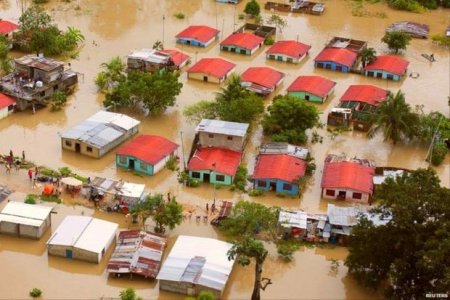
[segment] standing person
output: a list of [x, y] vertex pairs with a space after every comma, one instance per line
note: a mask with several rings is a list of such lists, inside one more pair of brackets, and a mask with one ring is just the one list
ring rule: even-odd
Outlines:
[[11, 161], [13, 161], [13, 156], [14, 158], [13, 153], [11, 149], [9, 153]]
[[9, 174], [11, 173], [11, 165], [10, 164], [6, 164], [6, 173]]
[[33, 173], [31, 169], [29, 169], [28, 171], [28, 175], [31, 183], [33, 177]]
[[208, 214], [209, 210], [209, 203], [206, 203], [206, 211]]
[[25, 152], [23, 149], [22, 154], [22, 162], [25, 162]]
[[215, 204], [214, 202], [211, 206], [211, 213], [212, 215], [215, 211]]
[[35, 168], [35, 177], [37, 177], [39, 173], [39, 170], [37, 166]]

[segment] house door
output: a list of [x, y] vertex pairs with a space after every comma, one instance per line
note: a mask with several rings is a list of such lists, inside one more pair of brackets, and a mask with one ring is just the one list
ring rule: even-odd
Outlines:
[[190, 39], [189, 41], [188, 39], [186, 42], [187, 45], [190, 45], [191, 43]]
[[342, 66], [341, 65], [337, 65], [336, 68], [337, 71], [342, 71]]
[[81, 147], [79, 143], [75, 143], [75, 152], [79, 153], [81, 151]]
[[204, 82], [208, 82], [208, 77], [207, 76], [203, 76], [203, 80]]
[[276, 182], [270, 182], [269, 186], [271, 191], [276, 191]]
[[337, 198], [337, 200], [345, 200], [346, 196], [346, 191], [339, 191]]
[[383, 75], [381, 72], [377, 72], [376, 74], [376, 78], [382, 78], [382, 74]]
[[203, 180], [204, 182], [208, 182], [209, 184], [210, 180], [210, 174], [208, 173], [204, 173], [203, 176]]
[[245, 54], [243, 55], [247, 54], [246, 50], [242, 49], [240, 50], [240, 54]]
[[72, 250], [68, 249], [66, 249], [66, 258], [72, 258], [73, 256]]
[[135, 161], [134, 159], [130, 159], [129, 162], [128, 168], [134, 170], [135, 168]]

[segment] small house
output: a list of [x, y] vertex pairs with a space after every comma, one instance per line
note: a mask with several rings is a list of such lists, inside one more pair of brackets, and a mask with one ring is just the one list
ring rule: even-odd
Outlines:
[[267, 67], [251, 67], [241, 74], [241, 85], [249, 90], [261, 95], [267, 95], [273, 92], [282, 82], [285, 76], [285, 74], [274, 69]]
[[188, 169], [190, 178], [203, 182], [208, 182], [213, 184], [226, 185], [230, 185], [232, 184], [242, 158], [242, 153], [228, 149], [212, 147], [198, 148], [189, 161], [187, 169]]
[[414, 22], [400, 21], [402, 22], [397, 22], [392, 24], [387, 27], [386, 32], [399, 32], [397, 31], [403, 32], [409, 35], [414, 38], [421, 38], [425, 39], [428, 37], [429, 31], [429, 25]]
[[174, 49], [165, 49], [160, 51], [161, 53], [165, 53], [169, 55], [173, 63], [177, 69], [180, 69], [184, 67], [188, 62], [190, 58], [190, 56], [184, 53]]
[[118, 224], [86, 216], [66, 216], [55, 232], [51, 236], [47, 243], [48, 254], [65, 257], [71, 259], [82, 260], [95, 263], [99, 263], [114, 241], [118, 227]]
[[20, 237], [24, 237], [38, 239], [42, 236], [51, 225], [51, 214], [53, 207], [38, 205], [28, 204], [20, 202], [15, 202], [11, 201], [6, 205], [0, 214], [0, 233], [16, 235]]
[[12, 98], [2, 93], [0, 93], [0, 119], [2, 119], [6, 117], [14, 111], [16, 104], [15, 100]]
[[203, 119], [196, 128], [196, 132], [198, 141], [197, 147], [215, 147], [228, 149], [240, 152], [243, 150], [245, 145], [247, 132], [249, 124], [245, 123], [230, 122], [218, 120]]
[[299, 179], [305, 175], [306, 167], [306, 162], [300, 158], [286, 154], [261, 154], [257, 156], [255, 168], [252, 177], [254, 188], [259, 190], [268, 191], [274, 191], [277, 193], [292, 195], [298, 195], [299, 191]]
[[186, 295], [194, 297], [202, 291], [208, 291], [213, 293], [215, 299], [220, 299], [228, 281], [234, 265], [234, 260], [228, 258], [228, 252], [231, 248], [233, 244], [210, 238], [179, 235], [177, 239], [162, 267], [157, 277], [160, 290]]
[[353, 158], [348, 160], [345, 156], [329, 155], [326, 158], [323, 172], [321, 185], [322, 191], [322, 197], [327, 199], [346, 200], [368, 203], [373, 193], [373, 178], [375, 171], [374, 165], [370, 160]]
[[158, 274], [163, 254], [167, 241], [166, 239], [147, 232], [136, 230], [123, 230], [125, 231], [120, 231], [116, 241], [116, 247], [107, 265], [107, 273], [119, 276], [123, 274], [138, 275], [148, 278], [154, 279]]
[[316, 103], [323, 103], [334, 93], [334, 89], [337, 83], [326, 78], [319, 76], [300, 76], [287, 88], [288, 95], [302, 99], [308, 101]]
[[239, 33], [234, 33], [228, 37], [220, 43], [220, 50], [225, 51], [247, 55], [252, 55], [257, 50], [263, 46], [264, 38], [251, 33], [241, 32], [237, 32]]
[[175, 143], [163, 137], [150, 135], [142, 135], [137, 137], [125, 145], [119, 148], [116, 154], [116, 165], [121, 168], [130, 169], [140, 173], [143, 173], [149, 175], [153, 175], [160, 171], [166, 164], [168, 160], [176, 156], [176, 153], [179, 146]]
[[0, 19], [0, 34], [5, 37], [6, 37], [10, 44], [9, 46], [11, 50], [12, 46], [12, 41], [13, 33], [18, 30], [19, 26], [19, 25], [7, 20]]
[[384, 55], [380, 56], [377, 56], [375, 61], [364, 68], [364, 72], [365, 76], [377, 78], [388, 79], [398, 81], [407, 73], [407, 69], [409, 62], [401, 57], [393, 55]]
[[211, 27], [202, 25], [197, 25], [193, 26], [190, 26], [181, 32], [176, 35], [176, 42], [182, 44], [201, 47], [206, 47], [219, 38], [220, 31]]
[[161, 68], [166, 67], [170, 67], [175, 65], [171, 58], [170, 54], [153, 49], [143, 49], [133, 52], [127, 56], [127, 69], [147, 72], [153, 72]]
[[95, 114], [81, 123], [70, 129], [61, 135], [61, 140], [62, 148], [71, 151], [95, 158], [100, 158], [114, 148], [130, 137], [138, 132], [140, 122], [126, 115], [104, 111], [100, 111]]
[[340, 71], [346, 73], [350, 71], [356, 62], [357, 58], [357, 53], [351, 50], [344, 48], [325, 48], [318, 54], [314, 60], [315, 62], [315, 67], [318, 68], [328, 69], [336, 71]]
[[287, 40], [285, 41], [278, 41], [267, 50], [266, 54], [266, 58], [272, 60], [280, 61], [298, 64], [307, 54], [308, 56], [311, 46], [303, 43], [291, 40]]
[[307, 213], [303, 211], [288, 211], [283, 209], [279, 211], [278, 222], [284, 230], [284, 234], [291, 237], [299, 239], [305, 239], [309, 241], [314, 242], [322, 241], [322, 237], [327, 220], [327, 216], [324, 214], [313, 214]]
[[187, 70], [187, 75], [188, 79], [193, 79], [200, 80], [206, 82], [211, 82], [220, 84], [227, 79], [229, 75], [233, 72], [236, 66], [235, 64], [223, 59], [219, 58], [203, 58]]

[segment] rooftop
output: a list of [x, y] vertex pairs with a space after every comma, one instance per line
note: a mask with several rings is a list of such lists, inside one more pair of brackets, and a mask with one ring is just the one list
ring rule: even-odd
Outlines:
[[324, 61], [334, 62], [348, 67], [349, 68], [353, 65], [356, 60], [357, 56], [357, 53], [347, 49], [343, 48], [325, 48], [318, 54], [314, 60], [320, 62], [326, 62]]
[[5, 35], [10, 33], [18, 29], [19, 27], [18, 25], [10, 21], [6, 20], [4, 20], [0, 19], [0, 34], [1, 34]]
[[195, 26], [190, 26], [181, 32], [176, 35], [176, 38], [183, 39], [192, 39], [205, 43], [214, 38], [217, 36], [220, 31], [211, 27], [202, 25], [197, 25]]
[[49, 215], [52, 211], [53, 207], [39, 205], [27, 204], [26, 203], [9, 201], [0, 214], [0, 222], [4, 221], [16, 223], [26, 225], [36, 226], [40, 226]]
[[260, 45], [264, 40], [265, 39], [261, 37], [251, 33], [241, 32], [243, 33], [235, 33], [231, 35], [221, 42], [220, 45], [223, 46], [230, 45], [238, 47], [244, 49], [252, 50]]
[[305, 175], [306, 167], [306, 163], [302, 159], [291, 156], [287, 154], [266, 154], [262, 155], [258, 155], [253, 175], [252, 176], [253, 179], [259, 179], [263, 180], [268, 179], [274, 179], [281, 180], [292, 183], [298, 183], [299, 178]]
[[267, 67], [249, 67], [245, 72], [241, 74], [241, 82], [243, 86], [247, 82], [261, 86], [267, 88], [273, 88], [284, 78], [285, 74], [281, 72], [271, 68]]
[[342, 102], [353, 101], [366, 103], [370, 105], [377, 106], [386, 100], [389, 93], [389, 91], [383, 89], [372, 85], [351, 85], [346, 91], [343, 95], [340, 100]]
[[11, 105], [14, 105], [16, 103], [14, 99], [2, 93], [0, 93], [0, 109], [2, 109]]
[[18, 64], [34, 68], [40, 69], [47, 72], [51, 71], [64, 65], [64, 62], [55, 60], [50, 58], [43, 57], [39, 57], [33, 54], [28, 55], [24, 56], [15, 59], [15, 63]]
[[186, 71], [189, 73], [204, 73], [217, 78], [222, 78], [235, 68], [236, 66], [235, 64], [223, 59], [219, 58], [203, 58], [196, 63], [190, 68]]
[[203, 119], [196, 128], [196, 132], [203, 132], [220, 134], [227, 135], [244, 137], [246, 136], [249, 125], [248, 123], [241, 123], [224, 121], [220, 120]]
[[170, 55], [159, 50], [145, 48], [140, 50], [134, 51], [126, 57], [128, 58], [141, 60], [153, 63], [160, 64], [168, 63], [170, 59]]
[[227, 149], [212, 147], [207, 147], [196, 150], [194, 154], [191, 158], [188, 164], [188, 169], [191, 171], [209, 170], [212, 171], [230, 176], [234, 176], [237, 170], [241, 160], [242, 153], [235, 151]]
[[373, 63], [369, 64], [365, 68], [365, 70], [380, 70], [388, 72], [393, 74], [400, 75], [404, 75], [407, 69], [409, 62], [401, 57], [393, 55], [382, 55], [376, 57], [376, 59]]
[[291, 40], [287, 40], [285, 41], [279, 41], [277, 42], [268, 49], [266, 53], [271, 54], [282, 54], [291, 57], [298, 58], [302, 56], [308, 52], [311, 47], [311, 46], [303, 43]]
[[169, 55], [175, 65], [175, 66], [179, 67], [188, 60], [189, 60], [190, 56], [184, 53], [174, 49], [165, 49], [160, 51], [161, 53], [165, 53]]
[[302, 91], [306, 92], [322, 97], [326, 96], [335, 86], [337, 83], [326, 78], [319, 76], [299, 76], [287, 89], [288, 92], [297, 92]]
[[306, 159], [308, 152], [309, 152], [307, 148], [302, 147], [280, 142], [272, 142], [270, 143], [262, 144], [259, 149], [259, 154], [286, 154], [302, 159]]

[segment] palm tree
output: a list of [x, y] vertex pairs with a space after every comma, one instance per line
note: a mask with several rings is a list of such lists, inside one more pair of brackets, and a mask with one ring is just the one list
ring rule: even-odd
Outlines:
[[246, 88], [241, 85], [241, 80], [240, 76], [236, 74], [232, 74], [230, 78], [226, 87], [222, 87], [220, 93], [219, 91], [216, 95], [216, 100], [219, 102], [223, 101], [224, 102], [229, 102], [236, 99], [239, 99], [247, 97], [250, 93]]
[[410, 106], [406, 103], [404, 94], [400, 90], [395, 94], [389, 94], [387, 101], [383, 102], [371, 118], [375, 126], [370, 129], [368, 133], [368, 137], [371, 138], [381, 129], [382, 129], [385, 140], [391, 140], [394, 144], [403, 139], [412, 139], [415, 137], [417, 130], [417, 126], [419, 122], [419, 118], [417, 114], [412, 111]]
[[364, 68], [369, 64], [375, 61], [376, 59], [376, 52], [374, 48], [363, 48], [358, 55], [361, 60], [362, 66]]

